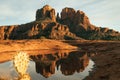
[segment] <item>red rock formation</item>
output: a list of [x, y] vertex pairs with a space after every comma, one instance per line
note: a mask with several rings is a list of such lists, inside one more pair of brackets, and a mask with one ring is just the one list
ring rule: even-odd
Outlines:
[[41, 18], [42, 19], [48, 18], [55, 22], [56, 20], [55, 13], [55, 9], [51, 8], [49, 5], [45, 5], [42, 9], [38, 9], [36, 13], [36, 19], [38, 22]]
[[15, 27], [17, 27], [17, 25], [14, 25], [10, 26], [1, 26], [0, 29], [0, 38], [1, 40], [5, 39], [9, 39], [12, 35], [12, 33]]
[[61, 16], [62, 21], [63, 20], [68, 18], [69, 19], [71, 20], [74, 19], [75, 14], [76, 12], [73, 8], [69, 8], [65, 7], [67, 8], [62, 9]]
[[20, 25], [12, 26], [0, 26], [0, 40], [11, 39], [32, 39], [45, 38], [61, 40], [62, 39], [83, 39], [81, 38], [90, 39], [112, 39], [112, 38], [120, 40], [120, 33], [116, 31], [110, 29], [98, 27], [95, 26], [90, 23], [89, 19], [83, 11], [79, 11], [81, 10], [76, 11], [72, 8], [67, 8], [62, 9], [61, 16], [60, 18], [58, 13], [56, 18], [55, 13], [55, 9], [52, 8], [48, 5], [46, 5], [42, 8], [37, 10], [36, 15], [36, 20], [32, 22]]
[[4, 38], [5, 32], [4, 28], [6, 27], [2, 26], [0, 28], [0, 39], [3, 40]]
[[[77, 11], [76, 11], [72, 8], [64, 8], [61, 13], [61, 19], [62, 23], [66, 25], [71, 26], [71, 25], [75, 27], [73, 29], [72, 27], [72, 31], [74, 29], [76, 32], [76, 29], [79, 30], [78, 28], [81, 28], [79, 29], [83, 28], [84, 30], [93, 29], [93, 28], [90, 24], [90, 22], [88, 18], [84, 12], [79, 10]], [[79, 25], [80, 25], [80, 27], [76, 27]]]
[[[77, 11], [76, 11], [72, 8], [66, 8], [62, 9], [61, 15], [61, 19], [59, 20], [61, 24], [67, 25], [68, 26], [70, 31], [73, 33], [74, 33], [78, 36], [86, 39], [112, 39], [112, 38], [116, 39], [120, 40], [120, 35], [119, 31], [118, 34], [116, 31], [105, 28], [103, 28], [97, 27], [91, 24], [89, 20], [89, 19], [84, 12], [79, 10]], [[116, 38], [115, 37], [116, 35]]]

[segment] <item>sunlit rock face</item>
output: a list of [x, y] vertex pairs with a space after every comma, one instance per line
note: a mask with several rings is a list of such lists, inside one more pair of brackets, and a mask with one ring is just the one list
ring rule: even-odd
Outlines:
[[17, 28], [17, 25], [16, 25], [13, 25], [9, 26], [0, 26], [0, 40], [3, 40], [10, 39], [10, 38], [12, 35], [12, 33], [16, 26]]

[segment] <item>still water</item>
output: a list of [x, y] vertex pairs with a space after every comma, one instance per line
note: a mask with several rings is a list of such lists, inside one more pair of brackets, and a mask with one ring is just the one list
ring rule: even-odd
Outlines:
[[[90, 71], [92, 71], [94, 64], [94, 63], [90, 58], [90, 53], [78, 51], [62, 52], [64, 51], [60, 52], [61, 51], [54, 53], [52, 53], [50, 52], [46, 54], [42, 54], [40, 53], [36, 55], [30, 55], [30, 60], [29, 65], [27, 70], [27, 74], [31, 79], [32, 80], [81, 80], [85, 78], [87, 76], [88, 76]], [[17, 72], [16, 71], [13, 66], [13, 61], [11, 60], [12, 61], [8, 61], [6, 62], [0, 63], [0, 80], [15, 80], [19, 77]]]

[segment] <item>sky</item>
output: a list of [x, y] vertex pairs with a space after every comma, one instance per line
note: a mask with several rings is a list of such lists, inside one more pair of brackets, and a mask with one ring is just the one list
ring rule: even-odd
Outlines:
[[67, 7], [71, 7], [75, 9], [76, 10], [80, 10], [86, 13], [86, 14], [89, 18], [91, 23], [99, 27], [107, 27], [111, 29], [113, 29], [120, 32], [120, 0], [0, 0], [0, 25], [7, 25], [22, 24], [30, 22], [35, 20], [35, 18], [36, 10], [41, 8], [45, 5], [47, 4], [54, 8], [56, 11], [57, 12], [61, 12], [63, 8]]

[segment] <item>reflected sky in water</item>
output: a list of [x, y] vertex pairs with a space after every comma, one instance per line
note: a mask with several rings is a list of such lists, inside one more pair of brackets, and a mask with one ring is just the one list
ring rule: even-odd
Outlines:
[[[32, 55], [30, 56], [31, 60], [29, 64], [29, 66], [27, 72], [31, 78], [33, 80], [79, 80], [83, 79], [87, 76], [89, 75], [89, 71], [91, 71], [93, 67], [94, 63], [90, 58], [90, 56], [94, 54], [95, 53], [89, 53], [77, 51], [66, 52], [62, 51], [63, 52], [58, 51], [60, 52], [53, 53], [49, 52], [48, 54], [41, 54], [41, 53], [36, 55]], [[18, 76], [18, 75], [13, 66], [13, 62], [12, 61], [8, 61], [8, 62], [1, 63], [0, 66], [0, 78], [2, 78], [8, 80], [12, 79], [13, 80], [17, 78]]]

